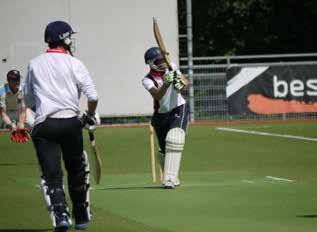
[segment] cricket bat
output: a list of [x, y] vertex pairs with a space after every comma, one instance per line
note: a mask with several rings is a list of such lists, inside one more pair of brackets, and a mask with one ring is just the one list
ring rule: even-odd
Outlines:
[[93, 132], [89, 131], [89, 137], [91, 144], [91, 148], [93, 155], [93, 169], [94, 167], [93, 173], [94, 179], [97, 185], [98, 184], [100, 183], [101, 175], [102, 164], [101, 161], [98, 149], [97, 149], [95, 137]]
[[[169, 59], [169, 52], [167, 51], [165, 46], [163, 40], [159, 27], [157, 21], [155, 17], [153, 17], [153, 30], [155, 38], [156, 41], [159, 48], [160, 49], [163, 56], [164, 60], [166, 63], [169, 71], [173, 71], [173, 68], [171, 63]], [[188, 82], [181, 74], [180, 78], [184, 85], [185, 86], [189, 85], [188, 84]], [[175, 70], [174, 72], [174, 76], [175, 78], [177, 74]]]
[[153, 30], [156, 41], [159, 48], [160, 49], [166, 63], [168, 67], [169, 71], [173, 71], [173, 69], [170, 61], [168, 55], [169, 57], [169, 53], [168, 53], [164, 44], [163, 39], [161, 35], [160, 31], [156, 18], [153, 17]]

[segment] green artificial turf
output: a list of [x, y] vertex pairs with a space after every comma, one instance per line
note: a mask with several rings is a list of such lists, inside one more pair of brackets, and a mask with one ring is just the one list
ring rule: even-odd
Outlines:
[[[149, 133], [147, 128], [99, 128], [96, 133], [97, 142], [103, 163], [103, 175], [100, 185], [95, 185], [92, 179], [91, 206], [93, 213], [93, 219], [87, 231], [154, 232], [186, 231], [191, 232], [202, 231], [233, 232], [296, 232], [300, 231], [313, 232], [317, 229], [317, 142], [297, 139], [249, 134], [218, 130], [218, 126], [190, 126], [181, 167], [181, 186], [173, 190], [162, 189], [160, 183], [153, 184], [151, 180]], [[13, 144], [9, 139], [9, 134], [0, 134], [0, 197], [1, 201], [0, 220], [0, 232], [19, 231], [24, 232], [39, 231], [52, 231], [50, 221], [39, 186], [39, 170], [32, 143], [24, 144]], [[222, 127], [253, 131], [317, 138], [317, 124], [313, 122], [304, 122], [300, 123], [282, 123], [239, 125]], [[89, 143], [86, 138], [85, 146], [89, 151]]]

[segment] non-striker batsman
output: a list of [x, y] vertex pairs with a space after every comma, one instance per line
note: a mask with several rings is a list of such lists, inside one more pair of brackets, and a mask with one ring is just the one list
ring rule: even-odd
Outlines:
[[173, 70], [169, 70], [160, 49], [157, 47], [152, 47], [147, 50], [144, 55], [145, 63], [149, 65], [150, 71], [142, 80], [143, 85], [148, 92], [151, 94], [154, 101], [154, 113], [152, 117], [151, 123], [155, 130], [159, 144], [160, 150], [158, 153], [158, 158], [163, 170], [163, 184], [165, 188], [174, 188], [180, 185], [179, 172], [182, 154], [184, 146], [187, 127], [189, 118], [188, 109], [185, 101], [180, 92], [185, 89], [188, 83], [184, 76], [177, 68], [175, 64], [172, 65]]
[[[45, 29], [44, 38], [49, 47], [45, 53], [31, 60], [28, 67], [28, 71], [26, 79], [26, 87], [28, 96], [30, 100], [35, 102], [36, 113], [35, 120], [35, 125], [32, 131], [31, 135], [36, 151], [41, 170], [41, 188], [43, 192], [47, 207], [49, 211], [55, 232], [66, 231], [72, 224], [63, 186], [63, 175], [61, 161], [63, 158], [67, 174], [69, 192], [72, 203], [72, 211], [75, 221], [75, 229], [79, 230], [87, 228], [87, 223], [91, 220], [89, 197], [89, 169], [87, 155], [83, 150], [83, 142], [82, 127], [84, 123], [93, 130], [98, 121], [95, 113], [98, 97], [93, 81], [87, 69], [81, 61], [72, 56], [72, 36], [74, 32], [71, 26], [67, 23], [63, 21], [55, 21], [48, 24]], [[81, 92], [87, 97], [88, 110], [83, 123], [79, 117], [80, 110], [79, 103]]]

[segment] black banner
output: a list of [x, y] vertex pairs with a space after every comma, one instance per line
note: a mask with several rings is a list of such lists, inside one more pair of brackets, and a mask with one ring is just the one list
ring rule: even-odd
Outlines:
[[236, 67], [230, 68], [227, 72], [227, 84], [226, 91], [229, 107], [229, 114], [244, 114], [248, 113], [261, 114], [273, 114], [296, 113], [300, 113], [317, 112], [317, 65], [297, 65], [295, 66], [270, 66], [248, 67]]

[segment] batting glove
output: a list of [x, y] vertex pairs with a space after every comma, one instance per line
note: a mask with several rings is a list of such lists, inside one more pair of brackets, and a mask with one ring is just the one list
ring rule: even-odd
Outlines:
[[173, 84], [175, 89], [180, 92], [182, 90], [183, 90], [186, 85], [183, 81], [180, 76], [177, 76], [174, 80]]
[[84, 127], [90, 131], [94, 131], [96, 128], [96, 126], [100, 124], [100, 118], [98, 114], [98, 113], [93, 114], [93, 115], [88, 113], [87, 110], [83, 115], [81, 121], [82, 119], [83, 127]]
[[169, 72], [165, 74], [163, 78], [164, 82], [165, 85], [168, 86], [173, 82], [174, 78], [174, 72]]

